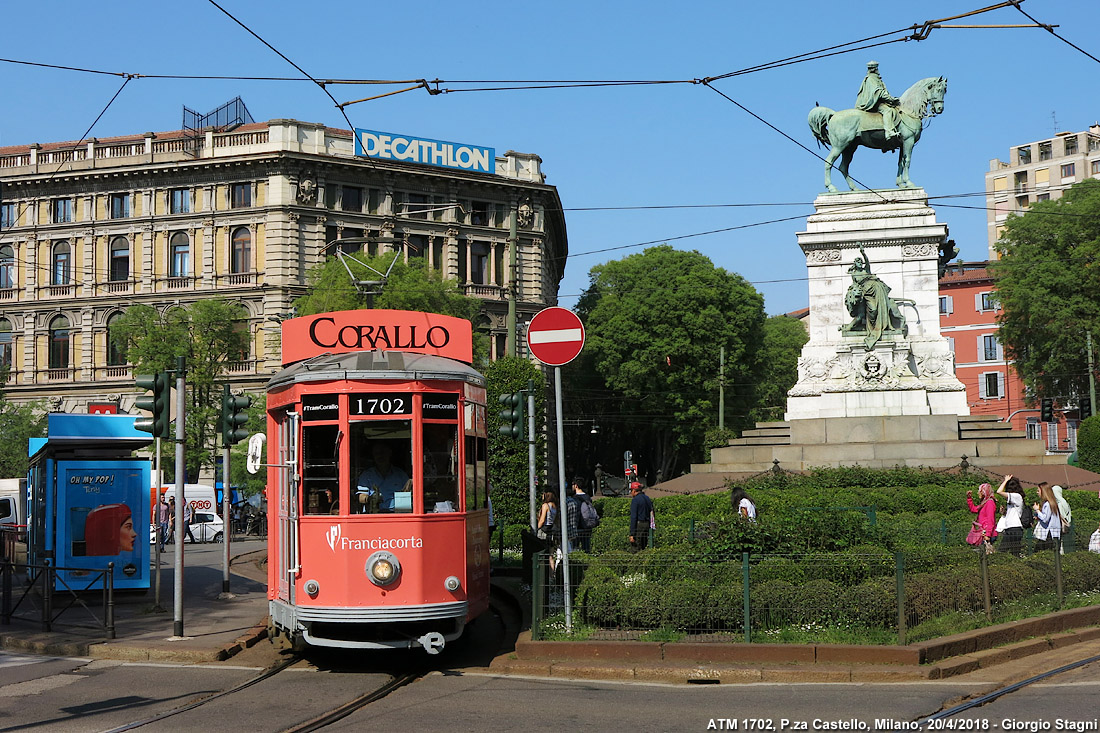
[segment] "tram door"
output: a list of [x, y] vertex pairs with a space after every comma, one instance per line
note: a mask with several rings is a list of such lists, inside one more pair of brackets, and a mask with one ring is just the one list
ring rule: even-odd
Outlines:
[[298, 515], [297, 488], [299, 475], [297, 442], [298, 414], [288, 411], [277, 423], [279, 448], [276, 464], [279, 468], [275, 471], [278, 500], [278, 535], [280, 539], [278, 554], [278, 599], [294, 604], [292, 574], [298, 571]]

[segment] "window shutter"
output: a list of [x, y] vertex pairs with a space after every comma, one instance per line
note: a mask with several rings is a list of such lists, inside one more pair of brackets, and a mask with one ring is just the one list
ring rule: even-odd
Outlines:
[[949, 314], [953, 313], [953, 296], [946, 296], [947, 300], [947, 313]]
[[977, 361], [982, 362], [986, 361], [985, 357], [984, 340], [984, 336], [980, 334], [977, 338]]
[[955, 351], [955, 341], [954, 337], [948, 337], [948, 343], [949, 349], [954, 355]]
[[974, 295], [975, 301], [975, 309], [978, 313], [982, 311], [982, 295], [983, 294], [979, 293]]
[[979, 374], [978, 385], [979, 398], [983, 398], [983, 399], [987, 397], [986, 386], [986, 378], [985, 373]]
[[998, 395], [1003, 398], [1007, 396], [1005, 390], [1005, 374], [998, 372]]

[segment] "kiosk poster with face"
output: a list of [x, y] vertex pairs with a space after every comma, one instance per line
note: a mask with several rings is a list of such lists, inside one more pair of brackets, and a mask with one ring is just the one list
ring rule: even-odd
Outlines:
[[59, 578], [65, 580], [71, 588], [102, 587], [91, 571], [104, 570], [112, 561], [114, 588], [149, 588], [149, 490], [150, 471], [148, 460], [117, 459], [90, 461], [57, 461], [57, 529], [56, 546], [57, 567], [70, 570], [58, 570]]

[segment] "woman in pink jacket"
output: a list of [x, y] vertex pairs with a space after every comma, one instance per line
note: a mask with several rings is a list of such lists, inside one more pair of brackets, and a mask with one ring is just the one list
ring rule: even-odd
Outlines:
[[975, 504], [972, 497], [972, 492], [968, 490], [966, 496], [970, 511], [978, 514], [977, 523], [984, 529], [986, 542], [990, 542], [997, 535], [996, 528], [996, 514], [997, 506], [990, 483], [982, 483], [979, 488], [979, 503]]

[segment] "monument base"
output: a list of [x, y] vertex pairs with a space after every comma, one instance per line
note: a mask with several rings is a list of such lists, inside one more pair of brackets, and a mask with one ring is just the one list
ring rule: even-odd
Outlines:
[[964, 457], [973, 466], [1065, 464], [1066, 455], [1046, 455], [1044, 441], [1028, 439], [1023, 431], [1017, 431], [994, 416], [925, 415], [909, 415], [818, 418], [759, 424], [728, 445], [711, 450], [711, 464], [692, 464], [692, 473], [759, 472], [772, 468], [777, 460], [780, 467], [789, 470], [806, 470], [817, 467], [863, 466], [873, 468], [891, 468], [897, 466], [948, 468], [959, 465]]

